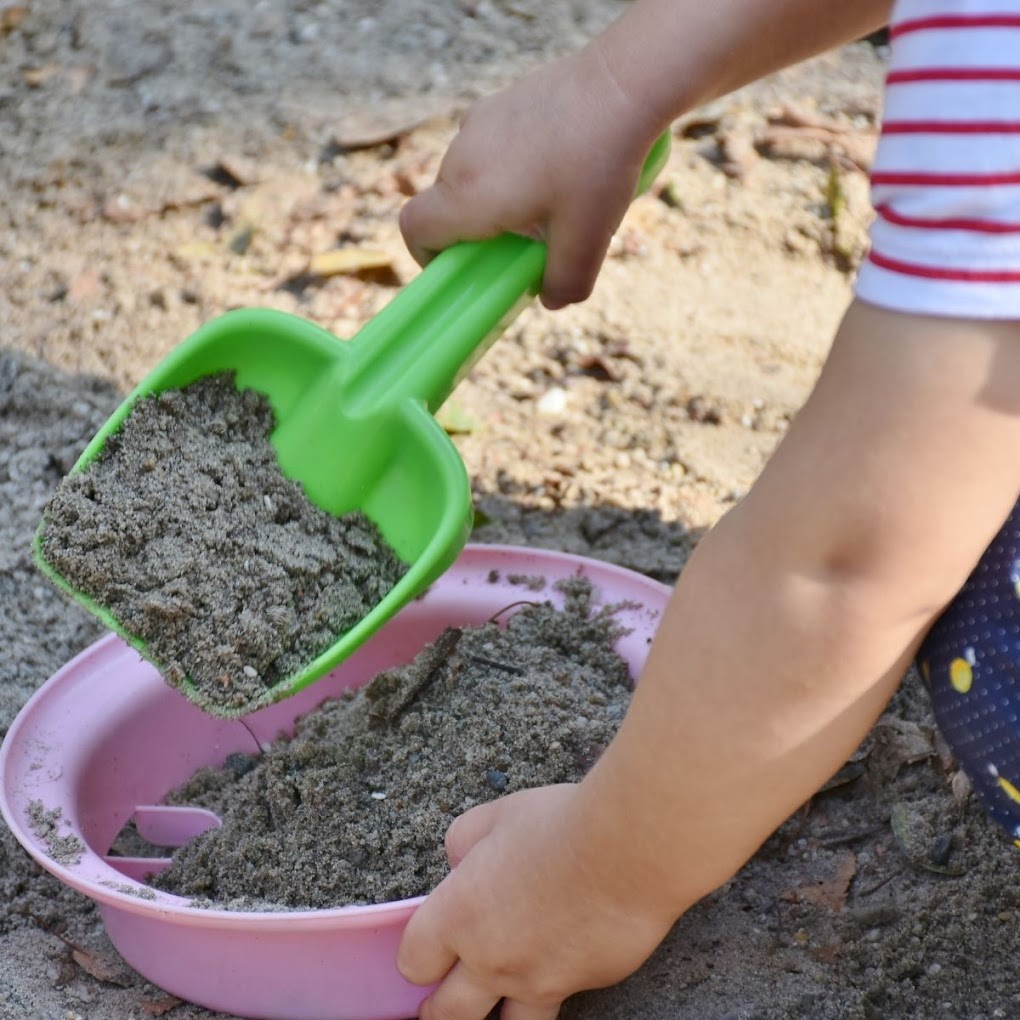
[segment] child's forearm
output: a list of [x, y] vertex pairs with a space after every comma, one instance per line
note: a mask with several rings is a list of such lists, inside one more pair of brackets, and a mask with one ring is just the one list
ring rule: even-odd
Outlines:
[[877, 29], [887, 22], [893, 0], [842, 0], [835, 2], [804, 0], [639, 0], [592, 44], [591, 48], [642, 118], [647, 112], [652, 133], [693, 106], [720, 96], [776, 70]]
[[730, 876], [777, 826], [843, 763], [881, 711], [933, 616], [953, 596], [1017, 499], [1020, 470], [1020, 326], [912, 318], [858, 304], [848, 315], [818, 387], [748, 498], [700, 543], [677, 587], [621, 733], [584, 783], [586, 838], [580, 841], [620, 860], [609, 872], [634, 885], [625, 894], [678, 913]]

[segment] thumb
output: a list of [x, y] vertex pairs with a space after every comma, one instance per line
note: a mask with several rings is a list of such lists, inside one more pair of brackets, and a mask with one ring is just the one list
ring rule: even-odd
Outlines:
[[456, 867], [479, 841], [489, 834], [495, 824], [501, 808], [501, 801], [496, 800], [473, 807], [455, 819], [448, 828], [445, 838], [445, 848], [451, 867]]

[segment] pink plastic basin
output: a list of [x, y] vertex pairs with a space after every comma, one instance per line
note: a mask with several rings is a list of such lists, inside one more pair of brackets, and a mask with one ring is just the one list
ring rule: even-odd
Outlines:
[[[149, 888], [138, 880], [163, 865], [154, 861], [106, 856], [122, 827], [133, 818], [142, 836], [159, 845], [177, 845], [219, 821], [206, 811], [160, 807], [164, 795], [203, 766], [220, 764], [233, 752], [253, 753], [255, 741], [270, 742], [323, 700], [366, 682], [384, 668], [409, 661], [447, 626], [479, 625], [511, 603], [528, 597], [563, 603], [552, 582], [579, 573], [591, 579], [602, 603], [628, 603], [617, 618], [631, 631], [616, 645], [637, 677], [670, 589], [631, 571], [582, 557], [526, 548], [471, 545], [423, 598], [411, 604], [338, 669], [300, 693], [239, 721], [209, 717], [163, 683], [156, 671], [113, 634], [96, 642], [49, 679], [21, 710], [0, 749], [0, 810], [17, 839], [46, 870], [97, 902], [108, 936], [126, 961], [150, 981], [187, 1001], [255, 1020], [402, 1020], [415, 1015], [429, 989], [410, 985], [396, 972], [395, 957], [402, 930], [421, 898], [370, 906], [294, 912], [236, 912], [195, 908], [187, 900]], [[86, 847], [79, 860], [64, 865], [53, 859], [28, 818], [31, 804], [61, 811], [60, 835], [76, 835]], [[549, 583], [538, 595], [507, 580], [510, 575], [544, 576]]]

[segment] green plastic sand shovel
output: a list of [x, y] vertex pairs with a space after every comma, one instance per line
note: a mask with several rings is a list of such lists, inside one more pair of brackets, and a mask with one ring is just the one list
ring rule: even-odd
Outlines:
[[[426, 589], [456, 559], [471, 531], [473, 512], [469, 480], [459, 453], [433, 416], [456, 385], [540, 288], [546, 257], [546, 245], [514, 234], [483, 241], [458, 243], [440, 254], [347, 343], [304, 319], [271, 310], [241, 309], [212, 320], [180, 344], [137, 386], [95, 436], [71, 470], [78, 473], [95, 460], [140, 397], [183, 387], [214, 372], [235, 371], [237, 388], [258, 390], [268, 396], [278, 423], [270, 438], [285, 474], [301, 482], [312, 502], [335, 515], [361, 509], [380, 529], [384, 538], [410, 569], [372, 611], [299, 672], [273, 686], [256, 707], [279, 700], [307, 686], [344, 660], [403, 606]], [[35, 538], [34, 555], [45, 575], [146, 656], [145, 643], [125, 630], [109, 611], [72, 586], [43, 556], [44, 519]], [[643, 167], [638, 191], [646, 190], [669, 156], [669, 134], [659, 137]]]

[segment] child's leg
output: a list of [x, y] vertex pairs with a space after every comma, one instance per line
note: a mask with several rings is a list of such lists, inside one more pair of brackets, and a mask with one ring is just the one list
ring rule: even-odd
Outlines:
[[918, 654], [919, 667], [930, 688], [932, 701], [939, 727], [971, 779], [985, 807], [1020, 846], [1020, 636], [1020, 506], [1019, 502], [960, 592], [935, 623]]

